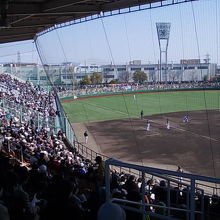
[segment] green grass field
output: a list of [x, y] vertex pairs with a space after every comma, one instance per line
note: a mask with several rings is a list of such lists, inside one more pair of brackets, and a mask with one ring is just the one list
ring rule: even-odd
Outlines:
[[135, 100], [133, 95], [108, 96], [104, 97], [96, 97], [88, 99], [83, 99], [70, 102], [62, 103], [66, 113], [71, 122], [87, 122], [103, 120], [108, 120], [126, 118], [131, 118], [140, 116], [140, 112], [143, 108], [144, 115], [149, 115], [165, 113], [172, 112], [185, 111], [202, 110], [219, 109], [220, 105], [220, 91], [212, 91], [209, 90], [205, 91], [185, 91], [173, 92], [151, 93], [145, 93], [135, 94], [136, 98]]

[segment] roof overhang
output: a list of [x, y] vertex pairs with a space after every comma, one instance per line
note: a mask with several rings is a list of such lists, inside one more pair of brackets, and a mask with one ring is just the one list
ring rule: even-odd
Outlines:
[[[24, 40], [29, 40], [34, 39], [36, 34], [52, 27], [56, 24], [60, 24], [94, 15], [100, 14], [101, 12], [105, 12], [148, 4], [157, 4], [161, 5], [168, 0], [61, 0], [2, 0], [0, 6], [0, 43], [5, 43]], [[186, 1], [193, 1], [191, 0], [183, 0]]]

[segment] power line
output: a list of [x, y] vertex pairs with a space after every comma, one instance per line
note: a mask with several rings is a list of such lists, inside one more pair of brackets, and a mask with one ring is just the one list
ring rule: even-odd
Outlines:
[[12, 44], [8, 45], [0, 46], [0, 48], [13, 47], [19, 45], [24, 45], [29, 44], [34, 42], [27, 42], [25, 43], [20, 43]]
[[150, 20], [151, 30], [151, 35], [153, 48], [154, 58], [154, 59], [156, 63], [156, 58], [155, 47], [153, 33], [153, 25], [152, 20], [151, 9], [149, 12], [150, 16]]
[[[182, 59], [184, 59], [185, 58], [184, 43], [183, 26], [183, 22], [181, 8], [179, 4], [179, 8], [180, 22], [181, 34], [181, 38], [182, 54]], [[185, 92], [185, 98], [186, 110], [188, 117], [189, 115], [188, 99], [188, 97], [187, 92], [186, 94]], [[188, 138], [187, 140], [187, 135], [185, 132], [185, 138], [186, 142], [184, 142], [185, 147], [188, 143], [187, 142]], [[182, 78], [181, 76], [182, 80], [183, 78], [184, 72], [185, 70], [183, 66]], [[187, 125], [188, 130], [190, 130], [190, 127], [188, 122]]]
[[180, 5], [179, 6], [180, 19], [181, 29], [181, 38], [182, 50], [183, 54], [182, 55], [184, 60], [185, 54], [184, 53], [184, 49], [183, 36], [183, 28], [182, 15]]
[[125, 17], [125, 13], [124, 15], [124, 20], [126, 35], [127, 43], [129, 55], [129, 61], [131, 61], [131, 56], [130, 47], [128, 35], [127, 29], [127, 25]]
[[[123, 98], [127, 113], [129, 117], [129, 121], [132, 129], [133, 137], [134, 137], [135, 145], [136, 145], [139, 152], [140, 156], [142, 155], [139, 144], [138, 143], [136, 135], [136, 130], [135, 132], [134, 126], [130, 117], [129, 111], [127, 105], [125, 98], [125, 96], [126, 95], [122, 94]], [[144, 166], [142, 156], [141, 159], [142, 166]]]
[[110, 57], [114, 66], [115, 66], [115, 64], [112, 52], [109, 40], [107, 34], [105, 26], [103, 20], [102, 16], [101, 18], [101, 21], [104, 33], [105, 37], [108, 47], [110, 55]]
[[62, 52], [64, 56], [64, 61], [67, 62], [67, 58], [66, 54], [64, 50], [64, 48], [61, 41], [59, 34], [57, 29], [56, 28], [56, 33], [58, 37], [59, 42], [61, 47]]
[[[37, 50], [32, 50], [30, 51], [20, 52], [20, 54], [24, 54], [29, 53], [37, 52]], [[16, 55], [17, 57], [17, 52], [15, 53], [5, 55], [1, 55], [0, 57], [6, 57]]]
[[[138, 144], [136, 135], [134, 127], [131, 119], [129, 113], [126, 101], [123, 93], [122, 92], [123, 99], [127, 113], [129, 120], [132, 130], [132, 132], [136, 146], [138, 150], [140, 155], [142, 155], [140, 149], [139, 145]], [[117, 68], [116, 68], [114, 60], [113, 55], [110, 44], [108, 38], [107, 32], [104, 24], [103, 18], [101, 17], [102, 26], [104, 31], [106, 42], [107, 40], [107, 43], [109, 51], [113, 64], [114, 68], [115, 67], [117, 73]], [[143, 164], [143, 159], [141, 158], [142, 166]]]
[[[214, 158], [213, 145], [212, 147], [211, 133], [210, 128], [209, 117], [207, 107], [207, 105], [205, 91], [205, 87], [203, 87], [203, 96], [205, 107], [207, 124], [208, 128], [209, 140], [209, 144], [211, 153], [212, 163], [214, 175], [216, 177], [215, 165]], [[196, 39], [198, 55], [198, 56], [200, 60], [200, 50], [198, 37], [196, 21], [194, 9], [193, 2], [191, 2], [193, 17], [195, 33], [196, 35]], [[202, 79], [202, 70], [200, 70], [201, 72], [201, 81]]]
[[90, 35], [87, 24], [86, 22], [85, 24], [86, 36], [88, 37], [88, 41], [90, 53], [91, 58], [92, 57], [94, 57], [93, 46], [92, 48], [92, 43]]
[[219, 32], [218, 25], [219, 27], [218, 14], [218, 1], [220, 0], [216, 0], [216, 46], [217, 58], [217, 62], [215, 63], [218, 63], [219, 59], [219, 38], [218, 35], [219, 37]]
[[[35, 39], [35, 44], [37, 49], [38, 55], [39, 53], [40, 60], [43, 65], [46, 64], [47, 64], [47, 62], [46, 57], [45, 57], [42, 49], [38, 38]], [[49, 75], [48, 71], [46, 71], [45, 67], [44, 69], [48, 77], [49, 77], [48, 73]], [[42, 37], [43, 39], [43, 36]]]
[[195, 14], [194, 9], [193, 2], [191, 2], [191, 6], [193, 15], [194, 29], [196, 37], [196, 41], [198, 54], [198, 58], [200, 59], [200, 50], [198, 36], [197, 28]]

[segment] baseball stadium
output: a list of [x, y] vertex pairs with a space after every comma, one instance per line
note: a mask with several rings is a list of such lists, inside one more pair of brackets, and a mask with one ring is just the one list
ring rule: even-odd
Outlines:
[[220, 220], [220, 42], [220, 0], [56, 0], [5, 0], [0, 2], [0, 220], [171, 220]]
[[[61, 99], [65, 110], [74, 127], [81, 126], [88, 130], [94, 139], [96, 144], [103, 154], [129, 162], [155, 166], [171, 168], [175, 169], [179, 164], [185, 171], [202, 175], [220, 176], [219, 169], [219, 136], [218, 132], [219, 122], [219, 90], [197, 90], [161, 91], [144, 91], [132, 93], [123, 93], [88, 96], [80, 97], [76, 99], [68, 98]], [[146, 131], [146, 124], [148, 119], [151, 123], [151, 127], [150, 131]], [[166, 123], [167, 117], [171, 124], [171, 129], [166, 129]], [[185, 123], [183, 121], [185, 115], [189, 115], [189, 122]], [[140, 120], [140, 113], [142, 109], [144, 112], [144, 117]]]

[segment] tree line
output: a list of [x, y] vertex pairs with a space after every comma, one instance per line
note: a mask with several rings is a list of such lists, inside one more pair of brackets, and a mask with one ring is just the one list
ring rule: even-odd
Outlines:
[[[103, 78], [102, 74], [98, 72], [94, 72], [91, 76], [85, 75], [81, 81], [80, 80], [80, 85], [100, 84], [103, 82]], [[144, 71], [138, 70], [137, 70], [133, 73], [133, 77], [132, 78], [134, 82], [142, 84], [143, 83], [146, 81], [147, 81], [147, 75]], [[129, 78], [128, 75], [129, 73], [125, 72], [127, 73], [123, 73], [123, 76], [122, 81], [125, 82], [129, 82]], [[118, 83], [119, 81], [119, 79], [114, 79], [109, 82], [110, 83]]]

